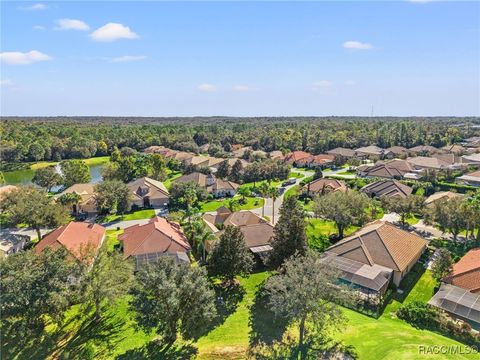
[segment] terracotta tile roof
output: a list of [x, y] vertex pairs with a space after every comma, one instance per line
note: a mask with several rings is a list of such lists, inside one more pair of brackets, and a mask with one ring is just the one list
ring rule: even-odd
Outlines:
[[97, 250], [101, 245], [106, 231], [104, 227], [97, 224], [86, 223], [82, 222], [71, 222], [68, 224], [60, 227], [48, 234], [36, 245], [35, 250], [38, 253], [42, 252], [44, 249], [48, 247], [56, 249], [62, 246], [66, 248], [75, 258], [80, 259], [87, 254], [83, 253], [90, 246]]
[[425, 200], [425, 204], [428, 205], [433, 203], [439, 200], [450, 200], [450, 199], [463, 196], [463, 194], [456, 193], [449, 191], [445, 191], [441, 192], [437, 192], [431, 195]]
[[285, 156], [284, 161], [288, 163], [293, 163], [307, 158], [311, 156], [311, 154], [303, 151], [295, 151], [290, 153]]
[[186, 252], [191, 249], [188, 241], [178, 225], [160, 217], [155, 217], [146, 224], [142, 225], [136, 225], [126, 228], [123, 234], [118, 237], [123, 244], [124, 253], [126, 257], [144, 254], [162, 253], [166, 253], [174, 255], [178, 252]]
[[382, 180], [366, 185], [359, 191], [363, 192], [372, 197], [400, 197], [404, 198], [412, 193], [412, 188], [409, 187], [395, 180]]
[[324, 190], [336, 192], [337, 191], [346, 192], [347, 188], [346, 184], [341, 180], [325, 178], [321, 178], [313, 181], [307, 184], [302, 187], [302, 191], [309, 191], [312, 193], [318, 193], [326, 191]]
[[460, 259], [457, 263], [453, 265], [452, 272], [448, 276], [444, 278], [444, 281], [448, 283], [468, 290], [474, 293], [480, 292], [480, 248], [476, 248], [471, 250]]
[[369, 265], [380, 265], [398, 271], [404, 271], [411, 262], [426, 248], [427, 242], [426, 240], [417, 235], [398, 228], [392, 224], [385, 222], [376, 221], [367, 225], [358, 231], [353, 235], [342, 240], [329, 248], [328, 251], [347, 258], [356, 261]]

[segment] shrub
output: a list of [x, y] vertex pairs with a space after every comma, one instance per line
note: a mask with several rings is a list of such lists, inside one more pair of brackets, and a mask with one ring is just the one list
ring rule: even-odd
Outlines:
[[402, 306], [397, 312], [397, 316], [401, 319], [406, 321], [412, 325], [419, 328], [430, 328], [435, 327], [438, 316], [437, 310], [424, 303], [417, 301], [413, 301]]

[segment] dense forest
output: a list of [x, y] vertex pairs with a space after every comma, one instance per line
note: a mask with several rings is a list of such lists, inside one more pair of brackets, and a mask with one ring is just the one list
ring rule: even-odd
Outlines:
[[480, 134], [480, 117], [463, 118], [453, 117], [406, 118], [384, 117], [369, 118], [351, 117], [269, 117], [247, 118], [223, 117], [161, 118], [129, 117], [114, 118], [102, 117], [52, 117], [48, 118], [2, 117], [0, 129], [0, 154], [2, 162], [19, 162], [49, 160], [59, 161], [63, 159], [80, 158], [108, 155], [116, 148], [128, 147], [140, 150], [152, 145], [162, 145], [179, 150], [199, 152], [199, 147], [205, 144], [210, 144], [210, 153], [223, 154], [231, 151], [232, 145], [239, 144], [266, 151], [280, 150], [284, 152], [303, 150], [316, 154], [337, 147], [353, 148], [375, 144], [381, 147], [388, 147], [396, 145], [407, 147], [426, 144], [438, 147], [457, 142], [464, 138]]

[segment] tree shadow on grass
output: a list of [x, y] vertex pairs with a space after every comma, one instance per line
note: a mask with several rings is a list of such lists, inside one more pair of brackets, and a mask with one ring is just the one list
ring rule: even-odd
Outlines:
[[287, 320], [274, 314], [269, 305], [269, 298], [263, 289], [264, 282], [258, 286], [257, 295], [253, 304], [250, 310], [250, 314], [249, 323], [251, 327], [249, 343], [250, 343], [250, 347], [262, 346], [264, 345], [269, 346], [282, 340], [283, 336], [288, 324]]
[[217, 317], [213, 322], [212, 327], [216, 327], [222, 324], [229, 316], [235, 312], [239, 304], [243, 299], [246, 292], [244, 288], [238, 284], [230, 286], [224, 286], [219, 284], [215, 286], [216, 300]]
[[194, 358], [197, 354], [197, 349], [190, 344], [175, 345], [169, 344], [162, 344], [160, 341], [154, 340], [142, 347], [130, 350], [116, 357], [116, 360], [140, 360], [144, 359], [159, 360], [186, 360]]
[[401, 282], [399, 287], [402, 291], [402, 293], [395, 291], [392, 298], [401, 303], [403, 303], [426, 270], [424, 266], [420, 263], [416, 263], [409, 273], [407, 275]]

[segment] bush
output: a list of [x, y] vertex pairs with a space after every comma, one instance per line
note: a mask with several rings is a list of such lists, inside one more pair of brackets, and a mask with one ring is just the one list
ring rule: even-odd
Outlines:
[[413, 301], [402, 306], [397, 312], [397, 316], [401, 319], [406, 321], [412, 325], [419, 328], [430, 328], [434, 327], [437, 323], [438, 314], [437, 310], [424, 303], [417, 301]]

